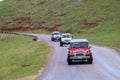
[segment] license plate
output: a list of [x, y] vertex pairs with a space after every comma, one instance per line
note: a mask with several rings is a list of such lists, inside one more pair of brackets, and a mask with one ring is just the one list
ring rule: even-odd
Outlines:
[[70, 42], [65, 42], [68, 44]]
[[83, 59], [83, 57], [81, 56], [78, 56], [74, 57], [69, 57], [72, 59]]
[[79, 56], [75, 58], [79, 59], [84, 59], [86, 57], [81, 56]]

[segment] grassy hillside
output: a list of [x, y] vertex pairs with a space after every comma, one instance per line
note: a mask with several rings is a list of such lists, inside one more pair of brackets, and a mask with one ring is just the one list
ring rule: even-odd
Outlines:
[[[40, 42], [36, 42], [32, 41], [32, 38], [27, 37], [23, 36], [9, 35], [3, 34], [5, 35], [1, 34], [0, 35], [0, 46], [1, 44], [0, 49], [0, 80], [13, 80], [13, 78], [16, 78], [30, 75], [34, 75], [38, 74], [38, 71], [43, 68], [47, 60], [49, 53], [50, 49], [49, 47], [44, 44], [46, 43]], [[45, 49], [47, 50], [44, 50]]]
[[120, 51], [119, 41], [120, 39], [120, 35], [119, 37], [120, 31], [120, 7], [120, 1], [118, 0], [5, 0], [4, 2], [0, 3], [0, 27], [3, 28], [26, 27], [24, 28], [29, 27], [35, 28], [36, 27], [43, 28], [49, 30], [59, 30], [62, 32], [70, 32], [74, 34], [79, 37], [84, 37], [90, 39], [91, 42], [96, 44], [103, 45], [111, 46], [118, 49]]
[[71, 32], [78, 32], [78, 33], [82, 32], [82, 29], [86, 27], [94, 27], [99, 25], [107, 21], [115, 21], [119, 22], [120, 20], [120, 4], [119, 6], [120, 2], [119, 0], [5, 0], [4, 2], [0, 3], [0, 8], [1, 6], [0, 13], [0, 22], [1, 20], [0, 27], [6, 28], [5, 27], [11, 28], [16, 27], [36, 27], [40, 26], [44, 27], [51, 28], [58, 26], [60, 30], [66, 32], [66, 31]]

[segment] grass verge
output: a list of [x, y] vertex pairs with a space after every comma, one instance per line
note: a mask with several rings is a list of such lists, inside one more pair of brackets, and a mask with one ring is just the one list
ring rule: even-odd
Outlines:
[[[23, 36], [3, 34], [0, 34], [0, 45], [1, 43], [0, 50], [0, 80], [13, 80], [15, 78], [31, 75], [37, 74], [39, 70], [43, 68], [47, 60], [50, 50], [49, 45], [48, 47], [45, 43], [41, 42], [36, 42], [32, 41], [32, 38]], [[45, 49], [47, 50], [44, 50]]]

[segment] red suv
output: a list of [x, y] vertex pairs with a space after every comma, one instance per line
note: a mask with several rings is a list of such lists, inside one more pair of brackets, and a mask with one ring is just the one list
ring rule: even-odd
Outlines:
[[90, 51], [91, 46], [89, 46], [89, 43], [87, 39], [74, 39], [70, 41], [70, 44], [68, 50], [69, 48], [67, 59], [68, 64], [72, 64], [73, 62], [84, 61], [82, 60], [89, 62], [91, 65], [93, 60], [91, 49]]

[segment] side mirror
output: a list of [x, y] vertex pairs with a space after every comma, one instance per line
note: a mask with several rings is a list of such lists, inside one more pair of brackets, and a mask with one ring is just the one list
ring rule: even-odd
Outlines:
[[60, 36], [60, 40], [61, 42], [61, 38]]
[[90, 45], [88, 46], [89, 50], [92, 46]]

